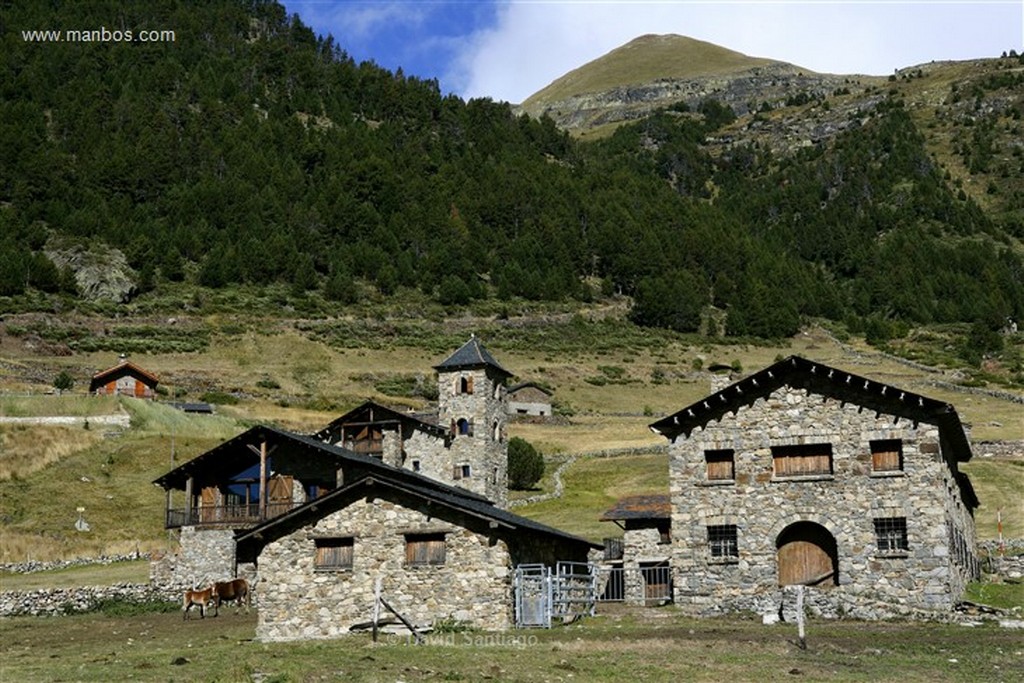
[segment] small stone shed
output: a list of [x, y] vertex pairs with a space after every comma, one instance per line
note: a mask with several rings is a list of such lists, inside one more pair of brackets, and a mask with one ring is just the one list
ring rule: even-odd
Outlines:
[[[621, 545], [605, 540], [606, 566], [613, 568], [622, 568], [622, 588], [623, 598], [627, 603], [643, 604], [655, 597], [659, 599], [670, 594], [667, 585], [670, 581], [671, 539], [671, 498], [665, 494], [648, 494], [622, 497], [601, 516], [600, 520], [612, 522], [623, 530]], [[614, 552], [609, 557], [609, 550], [618, 548], [620, 552]]]
[[527, 382], [514, 385], [508, 388], [508, 411], [510, 415], [548, 417], [552, 415], [552, 392], [534, 382]]
[[417, 474], [400, 480], [380, 471], [360, 478], [322, 497], [238, 535], [239, 554], [255, 558], [259, 568], [260, 612], [256, 638], [271, 641], [334, 637], [347, 633], [352, 625], [371, 620], [376, 581], [381, 581], [383, 598], [415, 625], [429, 625], [439, 620], [455, 619], [486, 630], [501, 630], [514, 625], [512, 572], [519, 564], [540, 563], [552, 566], [559, 561], [587, 562], [589, 552], [600, 546], [514, 514]]
[[966, 583], [979, 575], [973, 511], [980, 504], [960, 464], [971, 459], [971, 450], [965, 429], [952, 405], [794, 355], [732, 384], [651, 425], [651, 429], [670, 440], [671, 550], [676, 604], [693, 613], [751, 610], [765, 614], [777, 612], [783, 599], [782, 586], [810, 585], [809, 609], [825, 616], [848, 616], [871, 619], [949, 611], [962, 597]]
[[159, 381], [157, 377], [121, 356], [120, 362], [116, 365], [95, 374], [91, 379], [89, 389], [89, 394], [102, 395], [123, 395], [137, 398], [150, 399], [154, 398]]

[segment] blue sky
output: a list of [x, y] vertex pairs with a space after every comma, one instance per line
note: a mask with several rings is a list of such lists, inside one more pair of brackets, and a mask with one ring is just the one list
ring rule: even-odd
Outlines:
[[333, 34], [336, 42], [357, 61], [371, 60], [386, 68], [439, 81], [442, 91], [465, 97], [485, 97], [517, 103], [565, 73], [641, 35], [675, 33], [707, 41], [753, 56], [780, 59], [818, 72], [885, 75], [896, 69], [935, 61], [993, 57], [1011, 49], [1024, 53], [1024, 0], [929, 1], [883, 0], [487, 0], [282, 0], [289, 13], [295, 13], [319, 35]]

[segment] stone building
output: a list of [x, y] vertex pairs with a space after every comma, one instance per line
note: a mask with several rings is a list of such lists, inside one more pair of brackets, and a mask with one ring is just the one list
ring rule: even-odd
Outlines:
[[151, 399], [155, 396], [156, 388], [159, 382], [158, 378], [128, 360], [126, 356], [122, 354], [117, 365], [97, 373], [90, 379], [89, 394], [102, 395], [120, 395], [138, 398]]
[[973, 511], [979, 504], [968, 478], [958, 468], [972, 456], [965, 429], [952, 405], [794, 356], [738, 381], [651, 425], [651, 429], [670, 440], [671, 549], [675, 603], [696, 614], [748, 609], [767, 614], [779, 610], [783, 585], [811, 585], [809, 608], [823, 615], [876, 618], [948, 611], [961, 598], [966, 583], [978, 576]]
[[374, 580], [381, 579], [387, 600], [420, 624], [451, 617], [485, 628], [504, 628], [512, 623], [512, 572], [520, 564], [586, 561], [593, 544], [504, 511], [507, 498], [506, 379], [510, 376], [474, 338], [438, 365], [439, 405], [436, 418], [404, 413], [368, 401], [309, 436], [267, 426], [256, 426], [172, 470], [154, 482], [167, 492], [166, 528], [179, 530], [179, 550], [154, 563], [152, 574], [155, 583], [184, 587], [241, 576], [258, 581], [261, 638], [272, 640], [333, 636], [368, 618]]
[[552, 415], [552, 392], [532, 382], [527, 382], [514, 385], [508, 388], [508, 411], [510, 415], [532, 416], [539, 417], [548, 417]]
[[269, 641], [336, 637], [371, 619], [378, 581], [383, 599], [417, 627], [452, 619], [486, 630], [501, 630], [514, 625], [512, 572], [517, 565], [539, 563], [552, 566], [561, 561], [585, 562], [594, 544], [508, 512], [479, 499], [412, 473], [403, 481], [377, 474], [359, 478], [314, 501], [238, 535], [239, 554], [258, 558], [260, 605], [257, 639]]
[[507, 396], [505, 382], [512, 374], [503, 368], [474, 336], [465, 344], [435, 367], [438, 378], [438, 406], [436, 414], [427, 416], [399, 412], [370, 401], [333, 421], [315, 436], [325, 441], [380, 458], [388, 464], [409, 469], [482, 495], [500, 507], [507, 507]]
[[[606, 558], [605, 566], [622, 572], [609, 572], [611, 585], [605, 588], [605, 597], [620, 598], [631, 604], [659, 603], [671, 599], [671, 503], [668, 495], [655, 494], [627, 496], [620, 499], [600, 517], [601, 521], [611, 521], [622, 529], [623, 535], [620, 544], [610, 543], [611, 539], [605, 540]], [[609, 550], [616, 547], [620, 550], [610, 557]]]

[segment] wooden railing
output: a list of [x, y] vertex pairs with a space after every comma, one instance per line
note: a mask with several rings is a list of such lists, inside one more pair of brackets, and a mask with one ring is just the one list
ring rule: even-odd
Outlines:
[[239, 527], [253, 526], [294, 509], [303, 503], [290, 501], [275, 501], [267, 504], [265, 511], [261, 511], [259, 504], [226, 505], [222, 506], [202, 506], [190, 509], [182, 508], [166, 509], [165, 529], [178, 528], [184, 526], [216, 526]]

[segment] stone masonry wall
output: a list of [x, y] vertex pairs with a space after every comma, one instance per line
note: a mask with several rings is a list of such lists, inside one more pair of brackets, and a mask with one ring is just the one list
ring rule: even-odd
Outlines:
[[623, 537], [623, 558], [625, 599], [627, 603], [641, 605], [646, 604], [646, 587], [640, 569], [642, 563], [670, 560], [671, 545], [662, 543], [660, 531], [648, 521], [646, 526], [641, 526], [636, 522], [628, 522]]
[[[506, 424], [508, 419], [506, 393], [506, 388], [497, 377], [490, 375], [484, 368], [438, 373], [439, 399], [439, 422], [443, 427], [461, 419], [471, 420], [473, 427], [473, 435], [456, 434], [450, 448], [453, 469], [462, 465], [470, 465], [471, 477], [453, 480], [454, 484], [485, 496], [499, 507], [507, 508], [507, 445]], [[458, 386], [462, 378], [472, 379], [473, 393], [461, 393]]]
[[[371, 620], [376, 579], [382, 579], [382, 597], [414, 624], [425, 625], [450, 616], [483, 629], [506, 629], [512, 622], [512, 609], [509, 553], [504, 542], [468, 530], [456, 524], [382, 498], [361, 498], [342, 510], [328, 515], [311, 527], [304, 528], [265, 546], [259, 558], [261, 605], [256, 638], [266, 641], [337, 637], [347, 632], [352, 624]], [[439, 566], [406, 566], [405, 533], [445, 531], [446, 562]], [[350, 571], [319, 571], [314, 568], [315, 544], [317, 537], [353, 537], [353, 563]]]
[[215, 581], [225, 581], [236, 577], [234, 532], [229, 529], [200, 529], [190, 526], [181, 527], [178, 552], [153, 559], [150, 566], [150, 580], [152, 584], [170, 587], [181, 590], [196, 587], [202, 588]]
[[[963, 538], [962, 561], [973, 562], [975, 538], [972, 519], [964, 509], [942, 453], [937, 428], [797, 390], [784, 387], [686, 437], [680, 436], [670, 447], [670, 484], [673, 508], [673, 560], [677, 603], [696, 614], [735, 610], [775, 611], [783, 598], [777, 575], [776, 540], [794, 522], [809, 521], [825, 527], [837, 544], [839, 585], [813, 589], [812, 608], [823, 615], [879, 618], [932, 610], [948, 610], [960, 598], [967, 571], [954, 565], [950, 538]], [[832, 444], [833, 475], [784, 478], [773, 477], [772, 445]], [[909, 549], [905, 553], [879, 554], [872, 520], [880, 517], [905, 517]], [[903, 472], [873, 474], [869, 440], [902, 439], [904, 463]], [[737, 525], [738, 560], [723, 561], [710, 557], [708, 525]], [[727, 482], [708, 481], [704, 451], [729, 448], [735, 451], [735, 479]]]

